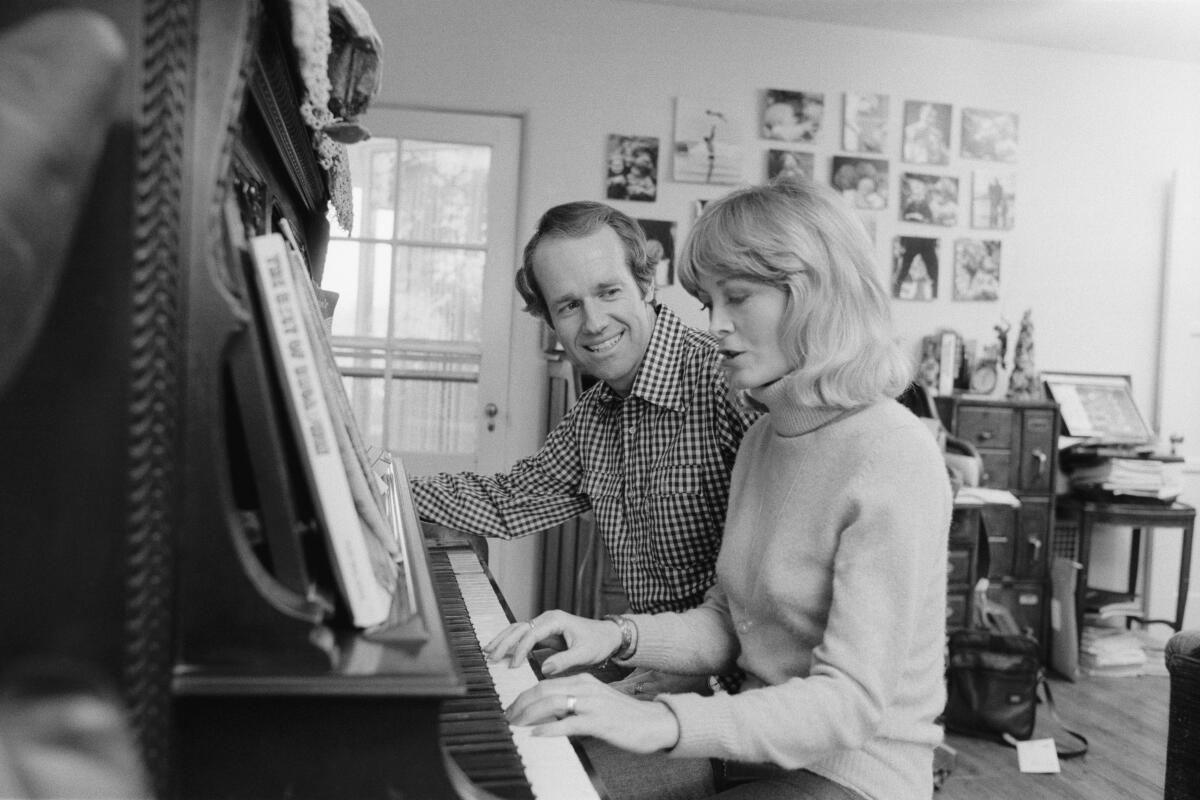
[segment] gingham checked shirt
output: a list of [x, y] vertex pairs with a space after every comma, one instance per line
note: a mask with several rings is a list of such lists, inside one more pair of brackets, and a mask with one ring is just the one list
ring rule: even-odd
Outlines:
[[423, 519], [470, 533], [508, 539], [544, 530], [593, 509], [597, 527], [634, 613], [679, 611], [698, 605], [713, 582], [726, 509], [730, 474], [740, 439], [756, 415], [731, 398], [712, 338], [687, 326], [668, 308], [657, 306], [658, 315], [643, 362], [628, 397], [622, 398], [601, 381], [582, 395], [537, 453], [518, 462], [509, 473], [486, 476], [464, 473], [411, 478], [414, 498]]

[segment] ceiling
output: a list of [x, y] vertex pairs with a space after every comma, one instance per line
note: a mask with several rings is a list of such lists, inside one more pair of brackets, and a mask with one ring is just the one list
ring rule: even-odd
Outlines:
[[876, 28], [1100, 53], [1200, 63], [1200, 0], [638, 0], [644, 2], [813, 21], [843, 25]]

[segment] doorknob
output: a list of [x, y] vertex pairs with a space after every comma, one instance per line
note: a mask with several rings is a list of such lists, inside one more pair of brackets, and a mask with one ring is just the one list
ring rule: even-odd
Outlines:
[[498, 414], [498, 408], [496, 404], [492, 403], [487, 403], [484, 408], [484, 414], [488, 417], [487, 428], [488, 431], [494, 431], [495, 427], [495, 419]]

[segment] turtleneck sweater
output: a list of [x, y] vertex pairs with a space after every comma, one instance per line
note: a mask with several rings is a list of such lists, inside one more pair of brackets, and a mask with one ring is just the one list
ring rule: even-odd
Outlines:
[[681, 736], [671, 754], [682, 757], [706, 756], [813, 771], [870, 798], [928, 800], [932, 792], [932, 756], [943, 730], [934, 722], [944, 707], [944, 655], [947, 543], [952, 501], [944, 460], [932, 436], [913, 414], [890, 398], [852, 409], [811, 407], [798, 403], [792, 375], [749, 394], [770, 411], [748, 430], [737, 456], [715, 584], [700, 607], [681, 613], [633, 616], [639, 630], [638, 648], [630, 663], [676, 673], [722, 674], [735, 664], [748, 675], [740, 693], [659, 695], [679, 720]]

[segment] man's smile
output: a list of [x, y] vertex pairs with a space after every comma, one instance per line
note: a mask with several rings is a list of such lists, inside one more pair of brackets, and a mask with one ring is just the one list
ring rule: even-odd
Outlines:
[[589, 351], [595, 353], [601, 353], [606, 352], [614, 348], [623, 336], [623, 332], [615, 335], [597, 344], [584, 346]]

